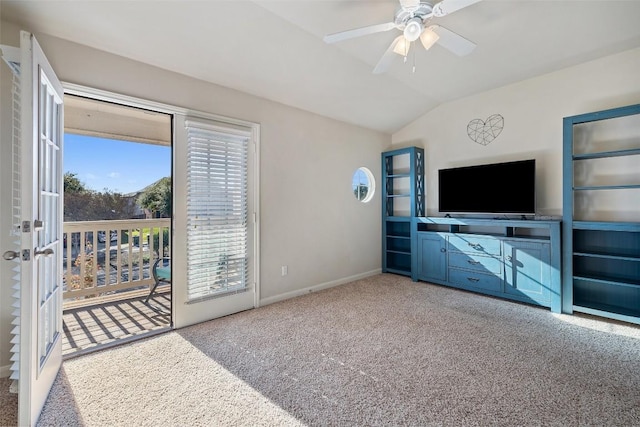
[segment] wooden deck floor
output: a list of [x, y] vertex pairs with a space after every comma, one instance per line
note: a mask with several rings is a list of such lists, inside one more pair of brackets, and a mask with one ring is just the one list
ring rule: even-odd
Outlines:
[[170, 328], [171, 292], [164, 292], [156, 295], [150, 300], [148, 305], [144, 303], [144, 297], [135, 298], [64, 310], [63, 315], [63, 328], [64, 334], [62, 346], [63, 356], [68, 357], [85, 353], [89, 351], [110, 346], [134, 339], [150, 333], [156, 332]]

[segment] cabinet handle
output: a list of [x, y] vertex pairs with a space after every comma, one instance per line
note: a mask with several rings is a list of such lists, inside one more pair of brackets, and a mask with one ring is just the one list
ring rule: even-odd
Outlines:
[[468, 263], [472, 265], [476, 265], [480, 264], [480, 261], [468, 260], [467, 261]]
[[446, 253], [446, 249], [444, 248], [440, 248], [440, 252], [444, 253], [445, 251]]
[[478, 282], [480, 279], [479, 278], [467, 277], [468, 280], [472, 282]]
[[482, 246], [480, 244], [468, 242], [468, 245], [473, 248], [477, 250], [481, 250], [482, 248]]

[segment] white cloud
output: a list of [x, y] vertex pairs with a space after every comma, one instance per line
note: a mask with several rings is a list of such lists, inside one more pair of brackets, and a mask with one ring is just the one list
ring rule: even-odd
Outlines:
[[94, 180], [98, 177], [96, 175], [89, 173], [86, 174], [86, 179], [90, 180]]
[[112, 172], [107, 175], [111, 178], [118, 178], [120, 177], [120, 173], [116, 172]]

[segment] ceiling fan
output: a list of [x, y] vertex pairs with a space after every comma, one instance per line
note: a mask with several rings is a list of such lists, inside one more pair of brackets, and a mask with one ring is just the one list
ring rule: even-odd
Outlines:
[[443, 0], [435, 4], [431, 1], [409, 0], [400, 0], [400, 7], [395, 14], [393, 22], [383, 23], [326, 35], [323, 39], [326, 43], [333, 43], [353, 38], [394, 29], [401, 30], [403, 34], [395, 38], [383, 55], [374, 69], [373, 74], [384, 73], [390, 66], [394, 58], [394, 53], [404, 56], [405, 63], [411, 44], [419, 38], [423, 46], [427, 50], [437, 43], [459, 56], [464, 56], [472, 52], [477, 45], [456, 33], [440, 25], [434, 24], [429, 25], [432, 19], [444, 16], [471, 5], [481, 0]]

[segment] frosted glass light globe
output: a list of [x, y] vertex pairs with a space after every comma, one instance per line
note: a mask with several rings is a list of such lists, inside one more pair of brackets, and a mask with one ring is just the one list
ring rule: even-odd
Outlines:
[[422, 20], [419, 18], [412, 18], [407, 24], [404, 30], [404, 37], [410, 42], [416, 41], [422, 32], [423, 28]]

